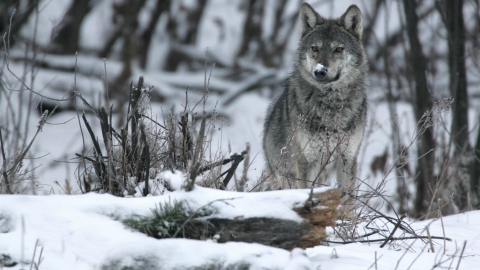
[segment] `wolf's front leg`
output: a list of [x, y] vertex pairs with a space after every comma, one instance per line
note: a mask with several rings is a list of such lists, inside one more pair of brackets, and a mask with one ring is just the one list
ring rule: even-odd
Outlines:
[[357, 164], [356, 160], [351, 160], [342, 156], [338, 158], [336, 166], [337, 182], [338, 186], [343, 190], [347, 191], [351, 191], [355, 189], [356, 185], [357, 169]]
[[303, 155], [300, 155], [297, 160], [296, 171], [296, 188], [301, 189], [310, 188], [310, 182], [308, 178], [310, 170], [310, 167], [307, 160], [306, 159]]
[[342, 192], [342, 215], [347, 219], [354, 219], [354, 211], [356, 202], [355, 200], [356, 192], [357, 164], [356, 160], [348, 160], [341, 156], [337, 162], [337, 183], [339, 187]]

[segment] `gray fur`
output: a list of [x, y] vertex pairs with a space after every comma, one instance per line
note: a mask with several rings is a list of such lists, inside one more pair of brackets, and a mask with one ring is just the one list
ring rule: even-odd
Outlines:
[[363, 136], [366, 121], [367, 103], [366, 99], [367, 89], [368, 65], [366, 56], [361, 40], [363, 30], [361, 13], [357, 6], [351, 5], [339, 19], [331, 20], [323, 18], [308, 4], [304, 2], [299, 13], [301, 38], [299, 44], [293, 73], [286, 82], [285, 90], [269, 107], [264, 126], [263, 146], [267, 163], [267, 173], [270, 189], [299, 188], [310, 187], [312, 182], [317, 179], [315, 183], [322, 184], [335, 172], [337, 183], [345, 189], [354, 188], [357, 171], [356, 159]]

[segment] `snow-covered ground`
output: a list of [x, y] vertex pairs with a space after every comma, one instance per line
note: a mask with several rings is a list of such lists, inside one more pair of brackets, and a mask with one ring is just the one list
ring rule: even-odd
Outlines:
[[[460, 264], [460, 269], [477, 269], [480, 264], [480, 210], [433, 220], [408, 222], [418, 234], [425, 235], [425, 229], [428, 225], [432, 236], [443, 236], [442, 221], [445, 231], [445, 236], [454, 240], [445, 244], [443, 240], [433, 240], [435, 254], [430, 251], [430, 245], [419, 240], [396, 241], [380, 249], [380, 243], [357, 243], [342, 245], [319, 246], [305, 250], [295, 249], [291, 252], [258, 244], [236, 243], [217, 244], [212, 240], [203, 241], [182, 239], [157, 240], [125, 227], [119, 220], [130, 214], [148, 215], [155, 206], [162, 202], [186, 200], [191, 208], [195, 210], [215, 200], [212, 206], [217, 210], [216, 214], [232, 218], [249, 213], [245, 218], [261, 216], [301, 220], [290, 207], [304, 201], [308, 195], [308, 190], [294, 193], [290, 190], [256, 193], [225, 192], [196, 186], [192, 192], [177, 191], [160, 196], [152, 196], [141, 198], [120, 198], [104, 194], [33, 196], [20, 195], [0, 196], [0, 262], [4, 263], [4, 269], [30, 269], [31, 262], [40, 263], [39, 269], [174, 269], [187, 269], [214, 264], [224, 267], [243, 264], [252, 269], [454, 269]], [[12, 262], [23, 262], [11, 267]], [[467, 245], [462, 252], [464, 241]], [[400, 231], [394, 236], [401, 236]]]

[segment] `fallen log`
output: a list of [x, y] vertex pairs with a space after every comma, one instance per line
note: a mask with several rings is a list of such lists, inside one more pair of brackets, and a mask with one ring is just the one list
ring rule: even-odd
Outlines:
[[297, 222], [293, 220], [263, 217], [230, 219], [216, 218], [210, 218], [206, 220], [213, 225], [215, 233], [219, 236], [217, 242], [222, 243], [233, 241], [237, 242], [258, 243], [266, 245], [290, 250], [296, 247], [306, 248], [315, 246], [327, 238], [325, 226], [334, 226], [338, 213], [337, 209], [340, 203], [340, 191], [336, 189], [329, 190], [313, 194], [311, 201], [305, 201], [304, 205], [298, 206], [292, 209], [303, 218], [303, 222]]
[[168, 238], [213, 239], [219, 243], [236, 242], [256, 243], [291, 250], [296, 247], [301, 248], [314, 247], [327, 238], [325, 227], [335, 225], [341, 201], [339, 189], [330, 188], [315, 188], [311, 194], [309, 189], [299, 189], [263, 192], [245, 193], [218, 190], [196, 186], [190, 191], [176, 191], [164, 196], [160, 196], [164, 202], [159, 204], [157, 208], [152, 209], [153, 216], [143, 216], [135, 215], [122, 221], [127, 226], [157, 239]]

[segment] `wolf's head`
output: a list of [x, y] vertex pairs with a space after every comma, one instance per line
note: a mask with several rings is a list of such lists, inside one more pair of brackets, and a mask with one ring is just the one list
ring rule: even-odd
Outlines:
[[[300, 69], [301, 75], [311, 83], [316, 84], [321, 84], [332, 83], [341, 80], [345, 82], [352, 80], [355, 75], [362, 71], [367, 69], [366, 65], [367, 61], [364, 49], [361, 43], [361, 38], [363, 30], [361, 12], [357, 6], [351, 5], [340, 18], [332, 20], [326, 19], [319, 15], [308, 3], [304, 3], [301, 8], [299, 16], [301, 29], [301, 38], [298, 50], [298, 60], [296, 69]], [[362, 70], [357, 68], [363, 66]]]

